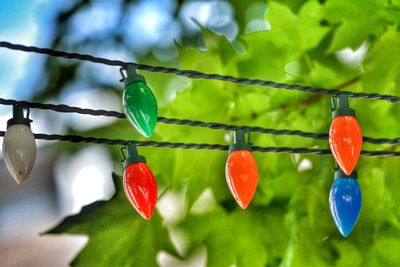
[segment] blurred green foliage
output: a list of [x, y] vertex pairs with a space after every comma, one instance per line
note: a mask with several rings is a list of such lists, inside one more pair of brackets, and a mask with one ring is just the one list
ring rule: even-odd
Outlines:
[[[358, 166], [359, 180], [363, 196], [362, 210], [358, 223], [349, 239], [342, 238], [333, 223], [328, 206], [328, 195], [333, 176], [334, 161], [331, 156], [296, 155], [268, 153], [254, 153], [259, 167], [260, 181], [255, 197], [247, 210], [241, 210], [230, 194], [223, 175], [227, 152], [149, 148], [139, 148], [157, 177], [160, 192], [183, 194], [184, 210], [179, 220], [168, 221], [157, 211], [149, 223], [135, 213], [119, 190], [110, 201], [92, 204], [80, 214], [67, 218], [50, 233], [88, 234], [90, 241], [73, 262], [78, 266], [157, 266], [156, 256], [159, 251], [165, 251], [183, 261], [199, 248], [206, 247], [208, 267], [237, 266], [400, 266], [400, 193], [400, 163], [398, 158], [361, 158]], [[282, 82], [297, 83], [320, 87], [400, 95], [400, 1], [378, 0], [356, 1], [339, 0], [317, 1], [267, 1], [266, 19], [271, 28], [246, 34], [243, 30], [246, 24], [245, 18], [242, 14], [251, 1], [232, 1], [240, 28], [240, 34], [233, 44], [208, 29], [201, 29], [206, 49], [177, 45], [178, 59], [167, 64], [181, 68]], [[161, 116], [282, 129], [286, 128], [317, 132], [327, 132], [331, 121], [330, 97], [254, 86], [238, 85], [219, 81], [195, 80], [163, 74], [142, 72], [159, 101]], [[364, 136], [394, 138], [400, 136], [400, 106], [381, 101], [351, 99], [350, 104], [356, 111]], [[151, 140], [178, 142], [198, 142], [231, 144], [233, 135], [223, 131], [163, 124], [159, 123]], [[316, 140], [297, 137], [252, 134], [252, 142], [262, 146], [283, 146], [328, 148], [327, 141]], [[137, 139], [141, 138], [124, 119], [111, 125], [84, 133], [97, 136]], [[362, 45], [367, 51], [359, 62], [349, 63], [341, 57], [339, 51], [345, 48], [357, 49]], [[211, 190], [215, 203], [209, 204], [200, 212], [193, 208], [200, 196], [207, 190]], [[171, 239], [172, 231], [179, 231], [185, 238], [185, 247], [179, 249]], [[398, 146], [364, 144], [364, 149], [400, 151]], [[161, 64], [149, 55], [141, 61], [145, 63]], [[111, 148], [111, 152], [118, 163], [118, 148]], [[301, 169], [305, 162], [311, 163], [311, 168]], [[120, 177], [115, 176], [116, 186], [120, 183]]]

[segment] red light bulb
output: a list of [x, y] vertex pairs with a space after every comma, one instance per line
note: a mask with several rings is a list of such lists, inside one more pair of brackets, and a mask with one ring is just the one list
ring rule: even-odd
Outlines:
[[128, 155], [126, 159], [124, 155], [124, 163], [125, 169], [123, 179], [123, 184], [126, 197], [132, 206], [141, 216], [147, 220], [151, 218], [155, 208], [157, 200], [157, 184], [153, 173], [147, 165], [144, 157], [139, 155], [134, 145], [130, 145], [127, 147]]
[[333, 119], [329, 133], [329, 143], [332, 154], [340, 168], [348, 175], [352, 173], [356, 166], [361, 152], [362, 144], [362, 134], [361, 129], [355, 117], [355, 112], [353, 109], [349, 109], [347, 95], [341, 94], [339, 97], [339, 108], [335, 109], [336, 106], [333, 98], [332, 102], [334, 107], [333, 112]]
[[250, 145], [244, 141], [244, 132], [238, 129], [235, 133], [235, 144], [231, 145], [229, 149], [230, 153], [226, 163], [225, 174], [227, 183], [231, 193], [241, 208], [246, 209], [253, 197], [257, 188], [258, 178], [258, 170], [256, 161], [252, 154]]

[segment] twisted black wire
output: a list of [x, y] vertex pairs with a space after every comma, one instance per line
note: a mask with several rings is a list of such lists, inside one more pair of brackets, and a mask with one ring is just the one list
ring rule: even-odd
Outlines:
[[[113, 145], [119, 145], [123, 146], [131, 144], [138, 146], [166, 148], [191, 149], [214, 150], [228, 151], [229, 147], [228, 145], [214, 144], [206, 144], [171, 142], [145, 141], [100, 138], [92, 137], [87, 137], [75, 135], [44, 134], [43, 134], [34, 134], [36, 139], [52, 141], [58, 140], [59, 141], [65, 141], [75, 143], [89, 143]], [[291, 147], [266, 147], [252, 146], [253, 151], [267, 153], [267, 152], [282, 153], [307, 154], [327, 155], [331, 154], [330, 150], [324, 149], [293, 148]], [[392, 157], [396, 157], [400, 156], [400, 152], [382, 151], [362, 151], [360, 155], [365, 156]], [[5, 131], [0, 131], [0, 137], [5, 136]]]
[[[157, 121], [167, 124], [185, 125], [188, 126], [203, 127], [212, 129], [235, 130], [241, 129], [252, 132], [275, 135], [289, 135], [322, 140], [328, 139], [328, 134], [323, 133], [321, 134], [314, 133], [297, 130], [292, 130], [284, 129], [280, 130], [255, 126], [244, 126], [234, 125], [212, 122], [208, 122], [171, 118], [159, 117]], [[5, 105], [20, 105], [25, 107], [49, 110], [64, 113], [74, 113], [97, 116], [105, 116], [118, 118], [122, 119], [126, 118], [125, 114], [115, 111], [101, 110], [97, 110], [75, 107], [62, 104], [49, 104], [25, 101], [20, 101], [13, 99], [6, 99], [0, 98], [0, 104]], [[379, 138], [363, 137], [363, 141], [366, 142], [376, 144], [400, 144], [400, 138], [389, 139], [387, 138]]]
[[27, 52], [31, 52], [40, 54], [44, 54], [56, 57], [61, 57], [69, 59], [74, 59], [114, 66], [126, 67], [130, 65], [138, 69], [154, 72], [173, 74], [183, 76], [194, 79], [203, 79], [218, 80], [242, 84], [257, 85], [275, 88], [278, 89], [293, 90], [317, 94], [333, 95], [344, 94], [350, 97], [357, 98], [384, 100], [393, 103], [400, 103], [400, 97], [392, 95], [383, 95], [375, 93], [368, 93], [345, 91], [334, 89], [318, 88], [296, 84], [288, 84], [269, 81], [258, 79], [240, 78], [227, 75], [213, 74], [209, 74], [192, 70], [180, 70], [175, 68], [158, 66], [153, 66], [145, 64], [141, 64], [132, 62], [127, 62], [119, 60], [111, 60], [86, 54], [70, 53], [53, 49], [36, 47], [10, 43], [11, 42], [0, 41], [0, 47]]

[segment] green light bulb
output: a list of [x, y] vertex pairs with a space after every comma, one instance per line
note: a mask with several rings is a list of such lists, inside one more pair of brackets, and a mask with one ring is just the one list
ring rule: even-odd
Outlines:
[[128, 67], [128, 76], [123, 80], [125, 88], [123, 94], [123, 106], [124, 112], [127, 118], [132, 125], [136, 128], [139, 133], [148, 138], [153, 134], [157, 120], [157, 104], [156, 99], [151, 90], [147, 85], [145, 81], [144, 77], [137, 74], [134, 68]]

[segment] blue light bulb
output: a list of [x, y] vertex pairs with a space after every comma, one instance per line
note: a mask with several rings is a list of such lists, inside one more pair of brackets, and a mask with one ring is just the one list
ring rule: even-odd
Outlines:
[[338, 229], [343, 236], [346, 237], [350, 234], [354, 227], [358, 219], [361, 207], [361, 191], [357, 180], [357, 176], [355, 172], [348, 176], [342, 171], [340, 170], [335, 172], [335, 179], [332, 185], [329, 198], [330, 210], [335, 223]]

